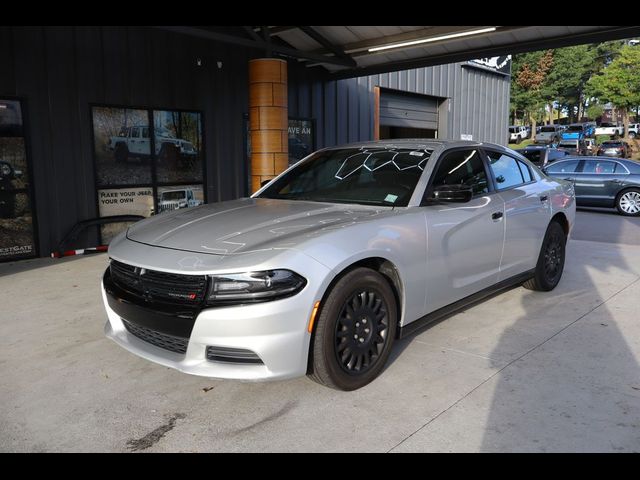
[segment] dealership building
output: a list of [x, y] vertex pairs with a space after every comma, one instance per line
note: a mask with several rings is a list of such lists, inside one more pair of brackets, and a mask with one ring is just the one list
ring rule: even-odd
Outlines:
[[[127, 222], [96, 222], [68, 237], [79, 222], [122, 215], [150, 216], [168, 210], [248, 196], [264, 182], [316, 149], [345, 143], [388, 138], [449, 138], [506, 144], [510, 87], [510, 56], [504, 56], [499, 37], [488, 43], [484, 35], [495, 34], [496, 27], [475, 32], [479, 46], [444, 48], [444, 29], [457, 27], [199, 27], [0, 27], [0, 141], [0, 261], [50, 255], [54, 251], [106, 244]], [[433, 45], [405, 51], [378, 52], [398, 41], [420, 37], [434, 40]]]

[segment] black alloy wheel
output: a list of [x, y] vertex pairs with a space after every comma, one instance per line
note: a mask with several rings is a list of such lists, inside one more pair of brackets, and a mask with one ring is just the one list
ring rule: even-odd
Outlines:
[[542, 291], [549, 291], [554, 289], [559, 282], [562, 276], [565, 260], [567, 238], [563, 228], [557, 221], [552, 221], [548, 227], [542, 245], [533, 277], [525, 282], [523, 286], [528, 289]]
[[345, 303], [336, 323], [335, 340], [335, 351], [337, 360], [343, 370], [350, 374], [362, 374], [374, 365], [383, 351], [389, 329], [389, 317], [386, 304], [380, 293], [372, 289], [368, 289], [361, 292], [356, 292]]
[[354, 390], [362, 387], [374, 380], [382, 371], [389, 356], [396, 332], [398, 315], [396, 297], [386, 277], [374, 270], [367, 268], [359, 267], [345, 273], [333, 286], [322, 301], [311, 341], [308, 373], [311, 379], [326, 386], [341, 390]]

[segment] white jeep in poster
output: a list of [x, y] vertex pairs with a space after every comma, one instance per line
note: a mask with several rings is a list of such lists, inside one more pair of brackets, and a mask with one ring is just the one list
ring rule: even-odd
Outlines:
[[170, 211], [182, 208], [187, 208], [197, 206], [203, 204], [203, 201], [196, 198], [194, 191], [190, 188], [180, 189], [166, 190], [159, 193], [158, 209], [158, 213], [161, 213], [165, 211]]
[[[144, 125], [134, 125], [132, 126], [122, 127], [118, 135], [110, 137], [107, 146], [107, 150], [112, 151], [117, 162], [125, 162], [129, 157], [149, 158], [151, 151], [151, 147], [149, 127]], [[164, 128], [155, 128], [155, 152], [160, 160], [176, 160], [181, 159], [189, 161], [196, 158], [197, 150], [191, 142], [183, 139], [175, 138], [170, 131]]]

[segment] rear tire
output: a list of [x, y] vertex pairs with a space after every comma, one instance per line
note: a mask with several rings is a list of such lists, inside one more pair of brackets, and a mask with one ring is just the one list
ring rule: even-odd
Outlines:
[[640, 189], [632, 188], [623, 191], [619, 193], [616, 199], [616, 208], [621, 215], [628, 216], [640, 216]]
[[559, 282], [562, 276], [565, 260], [565, 254], [567, 237], [562, 226], [556, 221], [552, 221], [549, 225], [545, 234], [538, 260], [536, 265], [534, 277], [526, 281], [523, 285], [527, 289], [539, 291], [549, 291], [554, 289]]
[[356, 268], [339, 279], [324, 300], [317, 319], [311, 347], [309, 377], [320, 384], [336, 389], [348, 391], [363, 387], [376, 378], [383, 369], [390, 353], [396, 332], [397, 320], [397, 306], [395, 296], [385, 277], [373, 270], [366, 268]]
[[520, 144], [522, 141], [522, 139], [519, 135], [516, 140], [516, 144]]

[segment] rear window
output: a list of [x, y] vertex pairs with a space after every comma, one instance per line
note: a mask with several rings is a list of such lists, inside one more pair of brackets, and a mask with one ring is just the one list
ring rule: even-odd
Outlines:
[[623, 146], [622, 142], [618, 142], [606, 141], [602, 143], [601, 146], [605, 148], [610, 147], [619, 147]]
[[550, 132], [555, 133], [556, 129], [554, 126], [545, 126], [541, 128], [541, 132]]
[[568, 148], [577, 148], [577, 143], [575, 142], [562, 142], [558, 145], [561, 147]]
[[581, 132], [583, 129], [584, 128], [580, 125], [572, 125], [568, 127], [567, 131], [570, 132]]

